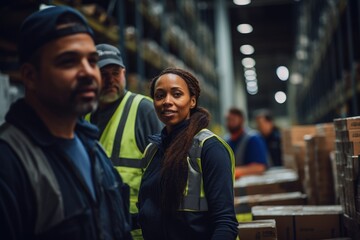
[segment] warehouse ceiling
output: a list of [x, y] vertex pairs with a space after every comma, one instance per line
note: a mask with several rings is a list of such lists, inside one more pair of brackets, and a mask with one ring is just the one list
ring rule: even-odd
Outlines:
[[[292, 0], [252, 0], [249, 5], [241, 6], [235, 5], [233, 0], [228, 0], [228, 6], [230, 19], [232, 39], [234, 69], [237, 80], [243, 81], [245, 89], [244, 67], [241, 61], [246, 57], [252, 57], [255, 61], [255, 69], [258, 86], [258, 90], [256, 94], [252, 95], [245, 90], [247, 97], [248, 112], [252, 115], [254, 110], [262, 108], [268, 108], [272, 110], [276, 116], [282, 115], [286, 115], [286, 103], [280, 104], [276, 102], [274, 96], [277, 91], [284, 91], [286, 94], [287, 85], [287, 81], [280, 80], [276, 73], [277, 67], [282, 66], [290, 67], [291, 62], [294, 52], [294, 47], [297, 22], [296, 10], [299, 2]], [[252, 25], [253, 31], [247, 34], [241, 34], [237, 29], [238, 25], [243, 23]], [[254, 53], [248, 56], [240, 52], [240, 47], [244, 45], [251, 45], [254, 49]]]
[[[273, 110], [276, 115], [286, 115], [286, 103], [280, 105], [275, 101], [274, 96], [277, 91], [284, 91], [286, 94], [287, 82], [279, 79], [276, 74], [277, 67], [282, 65], [290, 68], [291, 61], [294, 51], [294, 42], [296, 30], [296, 14], [297, 6], [301, 3], [300, 0], [252, 0], [249, 5], [241, 6], [234, 4], [233, 0], [227, 0], [227, 7], [229, 11], [229, 15], [231, 31], [234, 67], [236, 81], [242, 81], [246, 92], [246, 87], [242, 62], [245, 57], [252, 57], [256, 62], [255, 67], [258, 90], [256, 94], [252, 95], [247, 93], [247, 97], [248, 111], [251, 115], [254, 110], [261, 108], [268, 108]], [[9, 1], [0, 8], [0, 47], [6, 55], [0, 58], [0, 64], [3, 69], [7, 69], [10, 72], [13, 79], [17, 79], [16, 50], [16, 43], [17, 31], [20, 24], [24, 17], [34, 10], [34, 2], [31, 0], [19, 0], [15, 1]], [[203, 0], [197, 2], [203, 16], [202, 18], [214, 29], [214, 0]], [[246, 34], [239, 33], [237, 29], [238, 25], [244, 23], [250, 24], [254, 30], [250, 33]], [[240, 52], [241, 45], [251, 45], [254, 49], [254, 53], [248, 56]], [[100, 2], [97, 0], [83, 0], [82, 2]], [[38, 1], [41, 2], [50, 2], [48, 1]]]

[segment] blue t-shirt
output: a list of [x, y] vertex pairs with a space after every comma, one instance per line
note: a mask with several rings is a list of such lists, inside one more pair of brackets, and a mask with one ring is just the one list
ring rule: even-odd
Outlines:
[[247, 141], [246, 145], [244, 149], [244, 159], [240, 160], [238, 155], [242, 155], [238, 153], [238, 148], [240, 147], [241, 143], [241, 142], [245, 140], [245, 134], [243, 134], [235, 140], [228, 139], [227, 142], [232, 149], [235, 155], [236, 160], [236, 164], [237, 163], [241, 162], [243, 166], [252, 163], [259, 163], [267, 165], [267, 151], [265, 143], [261, 136], [257, 133], [251, 133]]
[[92, 178], [92, 174], [90, 159], [88, 154], [83, 144], [77, 135], [75, 134], [74, 138], [72, 139], [68, 139], [58, 138], [58, 143], [60, 147], [65, 153], [67, 156], [72, 162], [80, 173], [89, 189], [92, 196], [95, 200], [95, 193], [94, 186]]

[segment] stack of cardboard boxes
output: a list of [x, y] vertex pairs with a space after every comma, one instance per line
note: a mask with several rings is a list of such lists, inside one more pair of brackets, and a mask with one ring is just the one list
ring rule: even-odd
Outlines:
[[341, 221], [342, 207], [334, 205], [335, 206], [258, 206], [252, 208], [252, 213], [255, 221], [256, 220], [274, 219], [276, 223], [277, 233], [277, 240], [288, 240], [321, 239], [336, 238], [342, 236], [341, 227]]
[[305, 146], [304, 183], [303, 181], [304, 190], [308, 197], [308, 203], [314, 205], [329, 205], [335, 203], [335, 198], [333, 178], [333, 171], [331, 163], [330, 154], [334, 149], [335, 143], [335, 136], [334, 125], [332, 124], [322, 124], [316, 125], [316, 133], [313, 135], [308, 135], [304, 136]]
[[337, 184], [336, 188], [340, 201], [340, 202], [344, 209], [344, 225], [348, 235], [355, 239], [360, 239], [360, 228], [358, 223], [360, 223], [360, 193], [359, 170], [359, 161], [358, 156], [360, 153], [360, 117], [349, 118], [335, 119], [334, 121], [336, 133], [336, 150], [335, 154], [337, 173]]
[[275, 240], [279, 239], [277, 237], [276, 224], [275, 220], [255, 220], [257, 221], [239, 223], [238, 230], [239, 228], [239, 236], [240, 240]]
[[301, 185], [299, 181], [297, 173], [294, 170], [281, 168], [266, 171], [263, 175], [245, 176], [236, 181], [234, 185], [235, 189], [235, 209], [238, 214], [251, 212], [251, 207], [261, 205], [292, 205], [305, 204], [307, 196], [301, 193]]
[[295, 126], [285, 130], [282, 133], [282, 144], [284, 165], [291, 168], [296, 169], [297, 172], [304, 191], [308, 198], [308, 204], [317, 205], [327, 205], [335, 203], [335, 198], [332, 167], [330, 159], [330, 154], [334, 149], [335, 133], [333, 123], [329, 124], [324, 124], [301, 126]]

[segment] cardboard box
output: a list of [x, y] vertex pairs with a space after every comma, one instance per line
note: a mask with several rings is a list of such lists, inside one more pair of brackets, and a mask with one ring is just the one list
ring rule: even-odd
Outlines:
[[239, 235], [240, 240], [275, 240], [277, 239], [276, 228], [276, 224], [275, 220], [258, 220], [256, 221], [239, 223], [239, 227], [238, 225], [239, 232], [238, 237]]
[[287, 168], [295, 170], [297, 173], [298, 169], [296, 162], [295, 157], [293, 154], [289, 154], [283, 153], [282, 160], [283, 158], [283, 166]]
[[356, 117], [344, 118], [334, 119], [335, 130], [338, 131], [349, 130], [360, 129], [360, 117], [358, 116]]
[[316, 136], [320, 136], [325, 137], [324, 140], [324, 145], [321, 146], [329, 151], [333, 151], [335, 148], [335, 143], [334, 145], [335, 137], [335, 133], [334, 124], [332, 123], [325, 123], [321, 124], [317, 124], [316, 127]]
[[336, 133], [336, 140], [344, 142], [360, 142], [360, 129], [356, 129], [352, 130], [348, 130], [338, 131]]
[[312, 135], [316, 133], [316, 129], [314, 125], [305, 125], [303, 126], [294, 126], [290, 128], [286, 129], [282, 129], [281, 133], [282, 139], [282, 149], [283, 153], [288, 154], [293, 154], [293, 146], [297, 144], [303, 144], [304, 140], [304, 136], [308, 134]]
[[252, 212], [254, 220], [263, 219], [275, 219], [277, 226], [278, 240], [298, 239], [304, 240], [309, 239], [318, 239], [340, 237], [341, 235], [341, 223], [342, 207], [337, 205], [332, 206], [257, 206], [252, 208]]
[[251, 208], [254, 206], [260, 206], [265, 205], [270, 206], [283, 205], [281, 206], [294, 205], [302, 205], [306, 204], [306, 195], [300, 192], [291, 192], [289, 193], [266, 194], [253, 195], [238, 197], [235, 198], [235, 209], [236, 213], [246, 213], [251, 212]]
[[340, 214], [328, 214], [324, 215], [320, 214], [318, 215], [294, 215], [295, 221], [295, 239], [307, 240], [314, 239], [319, 239], [337, 237], [341, 237], [340, 230]]
[[360, 153], [360, 141], [353, 142], [337, 140], [335, 142], [335, 147], [336, 151], [344, 154], [351, 155], [359, 155]]
[[236, 180], [234, 185], [235, 191], [235, 196], [241, 196], [261, 194], [270, 194], [279, 193], [294, 192], [301, 191], [301, 186], [298, 179], [298, 175], [293, 170], [289, 169], [278, 169], [274, 170], [268, 171], [261, 175], [253, 175], [241, 177], [240, 179]]

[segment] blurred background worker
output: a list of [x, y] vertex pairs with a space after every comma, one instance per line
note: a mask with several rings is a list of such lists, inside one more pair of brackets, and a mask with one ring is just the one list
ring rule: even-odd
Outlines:
[[235, 108], [231, 108], [228, 112], [226, 119], [227, 128], [230, 134], [229, 139], [227, 139], [227, 142], [230, 146], [234, 152], [236, 161], [235, 173], [235, 177], [238, 178], [245, 175], [262, 174], [266, 170], [267, 166], [267, 153], [265, 144], [262, 138], [257, 132], [253, 131], [246, 130], [244, 127], [244, 116], [243, 112], [239, 109]]
[[19, 33], [19, 56], [21, 67], [21, 76], [25, 86], [25, 96], [13, 104], [6, 116], [6, 123], [0, 127], [0, 238], [9, 240], [62, 239], [85, 239], [89, 240], [108, 239], [126, 240], [131, 239], [128, 206], [128, 186], [124, 184], [97, 142], [97, 128], [79, 117], [95, 109], [98, 101], [101, 79], [97, 64], [98, 58], [94, 42], [94, 34], [84, 17], [77, 11], [69, 7], [57, 6], [35, 12], [24, 21]]
[[[139, 94], [135, 94], [126, 90], [125, 66], [122, 59], [120, 51], [116, 47], [106, 44], [100, 44], [96, 46], [99, 56], [98, 66], [100, 67], [101, 77], [103, 82], [100, 94], [100, 104], [98, 109], [92, 114], [86, 116], [86, 119], [97, 125], [100, 131], [100, 141], [104, 148], [107, 154], [111, 159], [114, 165], [121, 175], [125, 183], [129, 184], [130, 188], [130, 213], [138, 213], [136, 205], [142, 172], [145, 164], [142, 160], [142, 155], [148, 143], [147, 136], [161, 132], [162, 126], [156, 115], [151, 99]], [[133, 232], [134, 239], [142, 239], [140, 229]]]
[[282, 166], [281, 140], [281, 136], [279, 128], [276, 127], [273, 120], [273, 116], [271, 112], [269, 110], [263, 109], [264, 110], [260, 110], [256, 111], [256, 120], [257, 128], [260, 133], [263, 137], [265, 141], [267, 148], [269, 154], [272, 162], [273, 166]]

